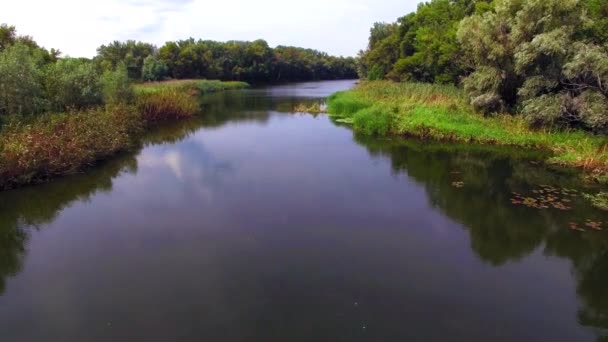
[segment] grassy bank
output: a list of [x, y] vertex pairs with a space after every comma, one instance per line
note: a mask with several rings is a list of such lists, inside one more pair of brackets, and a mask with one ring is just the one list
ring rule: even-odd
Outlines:
[[334, 94], [328, 100], [328, 112], [339, 121], [351, 124], [355, 130], [363, 133], [381, 135], [403, 135], [442, 140], [480, 143], [544, 149], [551, 151], [553, 156], [548, 159], [548, 163], [579, 167], [598, 174], [608, 174], [608, 142], [605, 137], [591, 135], [582, 131], [532, 130], [520, 116], [501, 115], [486, 118], [472, 110], [464, 93], [455, 87], [424, 84], [377, 81], [360, 83], [355, 89]]
[[135, 90], [137, 94], [154, 93], [171, 90], [183, 92], [192, 95], [198, 95], [220, 91], [242, 89], [249, 87], [249, 84], [243, 82], [231, 81], [225, 82], [214, 80], [170, 80], [172, 81], [142, 83], [135, 86]]
[[[245, 85], [212, 81], [180, 82], [157, 83], [137, 86], [133, 103], [104, 106], [65, 113], [48, 113], [29, 118], [14, 118], [4, 125], [0, 133], [0, 189], [12, 188], [27, 184], [43, 182], [55, 177], [76, 173], [93, 164], [134, 146], [140, 142], [141, 134], [145, 129], [163, 121], [184, 119], [195, 115], [199, 110], [197, 95], [204, 92], [241, 88]], [[192, 85], [197, 85], [194, 91]]]

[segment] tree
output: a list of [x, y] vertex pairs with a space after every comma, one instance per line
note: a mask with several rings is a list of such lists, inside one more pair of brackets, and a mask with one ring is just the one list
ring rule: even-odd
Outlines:
[[17, 38], [16, 34], [16, 30], [15, 26], [9, 26], [6, 24], [1, 24], [0, 27], [0, 51], [4, 50], [6, 48], [11, 45], [15, 43]]
[[102, 104], [102, 99], [101, 92], [100, 75], [94, 65], [90, 60], [81, 58], [63, 58], [57, 62], [48, 66], [45, 71], [44, 88], [45, 86], [45, 97], [49, 100], [50, 110], [63, 111], [74, 108], [79, 109]]
[[115, 41], [107, 45], [100, 46], [97, 50], [96, 60], [103, 70], [115, 70], [119, 64], [124, 64], [126, 67], [130, 78], [136, 80], [140, 80], [142, 76], [142, 70], [144, 59], [155, 52], [156, 48], [152, 44], [130, 40], [125, 42]]
[[26, 114], [33, 114], [41, 112], [45, 109], [46, 103], [43, 97], [41, 81], [42, 75], [40, 67], [42, 61], [36, 57], [31, 48], [21, 43], [16, 43], [5, 48], [0, 54], [0, 115], [15, 114], [21, 115]]
[[168, 72], [168, 68], [166, 64], [157, 57], [152, 55], [150, 55], [144, 59], [143, 67], [142, 72], [142, 79], [145, 81], [158, 81], [162, 80], [166, 77]]
[[518, 107], [533, 125], [551, 125], [577, 127], [598, 131], [608, 129], [608, 55], [606, 49], [584, 39], [580, 29], [586, 27], [583, 4], [577, 0], [496, 0], [493, 11], [474, 15], [463, 20], [458, 31], [458, 38], [475, 71], [465, 79], [464, 84], [475, 107], [488, 113]]
[[360, 77], [372, 79], [386, 78], [398, 81], [412, 81], [457, 84], [462, 76], [467, 72], [466, 64], [463, 59], [461, 48], [456, 36], [459, 22], [468, 15], [488, 7], [489, 0], [433, 0], [419, 5], [417, 11], [400, 18], [395, 24], [376, 23], [370, 31], [370, 36], [367, 50], [361, 52], [358, 68]]

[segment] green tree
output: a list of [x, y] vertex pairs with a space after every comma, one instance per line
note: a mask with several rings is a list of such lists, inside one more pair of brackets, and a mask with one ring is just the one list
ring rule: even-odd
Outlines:
[[46, 68], [44, 84], [46, 97], [50, 105], [50, 109], [57, 111], [63, 111], [72, 108], [79, 109], [101, 104], [102, 100], [101, 92], [100, 75], [92, 62], [86, 59], [68, 58], [64, 58]]
[[132, 103], [134, 99], [134, 89], [128, 74], [128, 67], [124, 64], [119, 64], [116, 68], [116, 70], [103, 72], [101, 80], [103, 102], [110, 105], [125, 103]]
[[0, 54], [0, 115], [16, 114], [20, 115], [27, 114], [33, 114], [42, 112], [46, 106], [46, 102], [43, 97], [41, 65], [42, 61], [36, 57], [31, 48], [21, 43], [16, 43], [5, 48]]
[[583, 4], [577, 0], [531, 0], [523, 2], [518, 0], [496, 0], [493, 11], [471, 16], [462, 21], [458, 34], [462, 46], [475, 71], [464, 80], [465, 88], [470, 95], [474, 106], [480, 110], [491, 112], [518, 107], [533, 125], [552, 125], [576, 127], [600, 131], [608, 129], [608, 55], [606, 49], [580, 38], [580, 29], [586, 27]]
[[11, 45], [15, 43], [17, 39], [15, 26], [9, 26], [6, 24], [1, 24], [0, 27], [0, 51], [4, 50], [6, 48]]
[[155, 52], [156, 48], [152, 44], [130, 40], [125, 42], [115, 41], [107, 45], [100, 46], [97, 50], [96, 60], [103, 70], [115, 70], [120, 64], [124, 64], [126, 67], [130, 78], [136, 80], [140, 80], [142, 76], [142, 70], [144, 59]]
[[150, 55], [144, 59], [142, 71], [142, 79], [145, 81], [158, 81], [162, 80], [166, 77], [168, 73], [168, 69], [167, 65], [156, 56]]

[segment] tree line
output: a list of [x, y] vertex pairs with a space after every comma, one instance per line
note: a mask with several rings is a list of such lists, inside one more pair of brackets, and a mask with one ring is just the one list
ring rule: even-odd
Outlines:
[[129, 83], [133, 81], [159, 81], [167, 79], [214, 79], [228, 81], [244, 81], [253, 83], [345, 79], [357, 78], [355, 58], [350, 57], [335, 57], [315, 50], [283, 46], [272, 48], [263, 40], [248, 42], [236, 41], [220, 42], [190, 39], [167, 43], [159, 48], [151, 44], [131, 40], [123, 42], [115, 41], [107, 45], [100, 46], [94, 59], [62, 57], [59, 50], [41, 48], [32, 37], [18, 35], [15, 27], [3, 23], [0, 27], [0, 124], [3, 117], [13, 114], [20, 115], [38, 114], [44, 112], [62, 112], [87, 108], [109, 103], [121, 98], [129, 98]]
[[400, 18], [394, 23], [376, 23], [371, 30], [367, 49], [360, 52], [357, 69], [361, 77], [372, 80], [382, 79], [461, 85], [469, 95], [473, 107], [487, 114], [502, 112], [524, 115], [534, 127], [572, 127], [598, 132], [608, 132], [608, 0], [433, 0], [419, 5], [417, 11]]
[[286, 46], [270, 47], [265, 40], [257, 40], [252, 42], [242, 41], [221, 42], [191, 39], [168, 42], [159, 48], [151, 44], [132, 40], [124, 42], [116, 41], [98, 48], [98, 54], [93, 60], [105, 69], [111, 69], [125, 63], [130, 79], [148, 81], [156, 81], [168, 78], [177, 79], [215, 79], [227, 81], [245, 81], [251, 83], [346, 79], [358, 78], [354, 57], [335, 57], [315, 50]]

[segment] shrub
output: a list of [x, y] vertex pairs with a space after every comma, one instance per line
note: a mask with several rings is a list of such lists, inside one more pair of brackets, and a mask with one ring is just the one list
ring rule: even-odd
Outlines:
[[17, 114], [17, 115], [28, 114], [33, 114], [43, 112], [46, 106], [46, 102], [43, 97], [41, 82], [42, 75], [38, 65], [39, 63], [29, 47], [18, 42], [17, 44], [6, 47], [0, 54], [0, 115]]
[[458, 36], [467, 58], [471, 60], [475, 71], [464, 80], [465, 89], [468, 93], [475, 108], [485, 112], [498, 112], [508, 109], [520, 109], [526, 118], [535, 126], [554, 126], [585, 129], [596, 132], [607, 132], [608, 125], [608, 48], [587, 41], [580, 31], [589, 24], [585, 19], [585, 3], [577, 0], [495, 0], [493, 10], [466, 18], [460, 24]]
[[48, 66], [45, 71], [45, 85], [46, 97], [49, 102], [51, 110], [58, 111], [64, 111], [68, 109], [80, 109], [101, 104], [102, 100], [100, 76], [92, 62], [85, 59], [65, 58], [55, 63]]
[[128, 104], [133, 102], [134, 98], [134, 89], [128, 75], [127, 69], [125, 65], [119, 65], [115, 71], [107, 71], [103, 74], [101, 79], [103, 102], [110, 105], [114, 105], [122, 103]]
[[164, 79], [168, 74], [168, 69], [167, 65], [156, 57], [151, 55], [144, 59], [143, 63], [142, 72], [142, 77], [144, 81], [159, 81]]
[[137, 109], [145, 123], [152, 124], [167, 120], [187, 118], [193, 116], [199, 109], [198, 103], [196, 98], [179, 90], [167, 88], [151, 93], [142, 93], [137, 96], [136, 105]]

